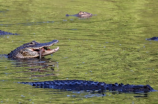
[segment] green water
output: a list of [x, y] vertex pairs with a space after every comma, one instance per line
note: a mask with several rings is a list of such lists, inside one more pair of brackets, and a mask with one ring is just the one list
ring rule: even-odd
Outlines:
[[[107, 104], [150, 104], [158, 103], [158, 92], [152, 92], [148, 93], [148, 97], [142, 97], [136, 98], [134, 94], [113, 94], [110, 92], [105, 93], [106, 96], [102, 97], [99, 95], [94, 95], [85, 92], [77, 93], [66, 91], [61, 92], [57, 90], [49, 89], [42, 89], [34, 88], [28, 85], [19, 84], [16, 82], [27, 81], [42, 81], [58, 79], [70, 79], [91, 80], [109, 83], [140, 84], [144, 85], [149, 84], [156, 90], [158, 90], [158, 81], [157, 77], [158, 73], [158, 51], [157, 46], [158, 42], [150, 41], [146, 41], [146, 38], [150, 38], [157, 35], [158, 31], [157, 26], [158, 19], [157, 8], [158, 2], [155, 0], [83, 0], [0, 0], [0, 30], [21, 34], [19, 35], [12, 35], [0, 36], [0, 54], [6, 54], [22, 44], [35, 40], [39, 42], [48, 42], [58, 38], [59, 43], [51, 48], [58, 46], [61, 48], [57, 53], [45, 57], [46, 59], [50, 59], [46, 64], [54, 67], [54, 72], [50, 67], [41, 69], [44, 71], [32, 71], [29, 69], [40, 68], [44, 65], [26, 65], [27, 62], [18, 62], [13, 60], [9, 60], [4, 57], [0, 57], [0, 103], [9, 104], [19, 103], [24, 104], [42, 104], [46, 103], [63, 104], [75, 103], [88, 104], [96, 104], [100, 103]], [[80, 11], [86, 11], [98, 15], [88, 19], [79, 19], [76, 17], [65, 17], [66, 14], [75, 14]]]

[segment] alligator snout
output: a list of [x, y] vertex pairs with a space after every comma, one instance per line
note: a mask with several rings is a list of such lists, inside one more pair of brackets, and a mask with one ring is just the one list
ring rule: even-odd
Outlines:
[[92, 14], [87, 12], [80, 11], [79, 13], [72, 15], [66, 14], [67, 18], [69, 16], [73, 16], [81, 18], [89, 18], [95, 15]]

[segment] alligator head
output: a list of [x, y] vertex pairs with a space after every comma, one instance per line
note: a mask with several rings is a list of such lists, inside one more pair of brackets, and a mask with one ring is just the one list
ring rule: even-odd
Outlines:
[[59, 47], [58, 47], [54, 49], [50, 49], [49, 47], [59, 42], [57, 41], [59, 40], [53, 40], [53, 41], [46, 43], [39, 43], [35, 41], [33, 41], [29, 43], [23, 44], [22, 46], [18, 47], [14, 50], [12, 51], [8, 54], [8, 58], [14, 58], [12, 59], [17, 58], [34, 58], [38, 57], [40, 58], [47, 55], [51, 54], [59, 50]]
[[75, 16], [81, 18], [89, 18], [95, 15], [92, 14], [87, 12], [83, 12], [81, 11], [77, 14], [72, 15], [66, 14], [66, 16]]

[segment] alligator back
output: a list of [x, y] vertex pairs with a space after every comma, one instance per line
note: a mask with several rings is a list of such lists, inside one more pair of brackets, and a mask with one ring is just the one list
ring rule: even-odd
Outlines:
[[0, 35], [19, 35], [17, 33], [13, 33], [7, 32], [0, 30]]
[[80, 90], [89, 91], [95, 91], [102, 92], [107, 90], [111, 91], [126, 92], [124, 93], [128, 92], [141, 93], [154, 91], [154, 89], [149, 85], [131, 85], [127, 84], [125, 85], [121, 83], [122, 84], [116, 84], [118, 83], [112, 84], [107, 84], [103, 82], [98, 82], [82, 80], [56, 80], [52, 81], [36, 82], [19, 82], [23, 84], [28, 84], [32, 86], [36, 86], [38, 88], [47, 88], [58, 89], [70, 91], [74, 90], [77, 91], [82, 91]]

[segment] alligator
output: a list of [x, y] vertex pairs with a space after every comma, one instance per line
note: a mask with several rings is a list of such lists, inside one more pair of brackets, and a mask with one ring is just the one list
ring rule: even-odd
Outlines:
[[116, 83], [114, 84], [107, 84], [103, 82], [98, 82], [82, 80], [55, 80], [53, 81], [34, 82], [20, 82], [18, 83], [24, 84], [28, 84], [32, 86], [35, 86], [37, 88], [48, 88], [64, 90], [69, 91], [91, 91], [95, 92], [102, 93], [107, 90], [110, 91], [116, 91], [120, 93], [146, 93], [156, 91], [149, 85], [133, 85], [127, 84], [125, 85], [121, 83], [121, 84]]
[[49, 47], [59, 42], [57, 41], [59, 40], [53, 40], [53, 41], [45, 43], [39, 43], [35, 41], [30, 42], [22, 45], [23, 46], [18, 47], [14, 50], [10, 52], [7, 56], [9, 57], [7, 58], [15, 59], [19, 59], [17, 58], [21, 59], [30, 58], [35, 58], [39, 57], [40, 59], [44, 56], [51, 54], [59, 50], [59, 47], [58, 47], [54, 49], [50, 49]]
[[81, 11], [77, 14], [72, 15], [66, 14], [67, 18], [69, 16], [73, 16], [81, 18], [89, 18], [95, 15], [92, 14], [87, 12], [83, 12]]
[[146, 39], [147, 40], [151, 40], [158, 41], [158, 37], [154, 37]]
[[13, 33], [7, 32], [0, 30], [0, 35], [19, 35], [17, 33]]

